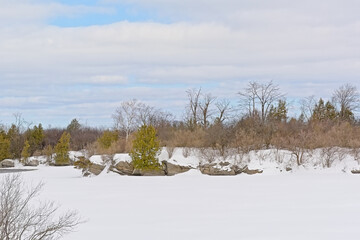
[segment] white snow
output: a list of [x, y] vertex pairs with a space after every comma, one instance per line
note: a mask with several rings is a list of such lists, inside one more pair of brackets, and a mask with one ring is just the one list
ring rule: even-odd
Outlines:
[[[81, 171], [70, 167], [59, 167], [39, 166], [37, 171], [25, 172], [21, 174], [26, 182], [44, 181], [45, 187], [40, 197], [45, 200], [54, 200], [61, 205], [61, 210], [76, 209], [87, 222], [81, 225], [75, 232], [65, 236], [64, 240], [107, 239], [202, 240], [222, 239], [231, 240], [246, 239], [287, 240], [292, 239], [336, 240], [340, 239], [353, 240], [360, 238], [360, 190], [359, 192], [360, 176], [348, 172], [353, 169], [359, 169], [359, 165], [349, 153], [340, 160], [335, 160], [331, 169], [324, 169], [320, 163], [314, 169], [313, 164], [319, 161], [319, 153], [312, 153], [304, 167], [296, 167], [291, 159], [291, 153], [283, 151], [282, 164], [275, 156], [275, 150], [267, 150], [263, 152], [251, 152], [251, 161], [244, 160], [249, 167], [264, 169], [264, 173], [257, 175], [242, 175], [221, 177], [203, 175], [196, 169], [171, 177], [137, 177], [121, 176], [112, 172], [89, 178], [82, 177]], [[181, 149], [176, 149], [170, 161], [185, 165], [197, 165], [200, 160], [196, 156], [182, 157]], [[115, 160], [129, 160], [127, 154], [116, 154]], [[285, 172], [284, 167], [290, 165], [294, 168], [292, 172]]]
[[299, 171], [295, 173], [272, 175], [240, 175], [233, 177], [213, 177], [202, 175], [196, 170], [172, 177], [123, 177], [113, 173], [105, 174], [92, 178], [83, 178], [80, 171], [69, 167], [42, 167], [37, 171], [22, 173], [25, 181], [36, 182], [41, 180], [46, 183], [41, 198], [55, 200], [62, 205], [62, 209], [77, 209], [83, 218], [89, 221], [80, 226], [76, 232], [65, 236], [65, 239], [166, 239], [215, 239], [323, 239], [358, 239], [360, 232], [360, 192], [358, 188], [360, 181], [360, 176], [341, 173]]
[[98, 164], [103, 164], [103, 159], [101, 155], [95, 155], [91, 156], [89, 160], [93, 163]]
[[126, 162], [131, 162], [131, 156], [130, 158], [129, 154], [116, 154], [115, 153], [114, 158], [115, 163], [117, 163], [121, 161]]

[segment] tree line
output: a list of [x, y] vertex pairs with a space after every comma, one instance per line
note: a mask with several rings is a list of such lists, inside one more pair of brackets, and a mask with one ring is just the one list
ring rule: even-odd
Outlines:
[[131, 151], [134, 137], [138, 129], [144, 126], [154, 126], [160, 146], [165, 147], [170, 154], [175, 147], [211, 149], [224, 157], [235, 152], [244, 153], [253, 150], [270, 148], [285, 149], [290, 150], [296, 157], [298, 165], [302, 164], [302, 154], [307, 149], [341, 147], [357, 150], [360, 146], [360, 132], [359, 123], [354, 114], [359, 107], [359, 94], [355, 86], [346, 84], [333, 91], [332, 98], [326, 101], [322, 98], [311, 96], [302, 99], [300, 103], [300, 115], [296, 117], [289, 117], [289, 106], [285, 94], [281, 92], [280, 87], [271, 81], [262, 83], [251, 80], [244, 89], [238, 92], [239, 102], [235, 107], [228, 99], [220, 99], [210, 93], [206, 93], [200, 88], [186, 90], [187, 102], [182, 120], [176, 120], [171, 113], [144, 103], [135, 99], [123, 101], [112, 115], [114, 126], [108, 129], [95, 128], [82, 125], [77, 119], [73, 119], [66, 128], [50, 128], [44, 129], [41, 124], [34, 126], [27, 124], [18, 114], [14, 123], [9, 127], [1, 126], [0, 131], [0, 160], [7, 158], [15, 158], [19, 159], [33, 155], [43, 155], [52, 156], [62, 135], [66, 132], [69, 137], [69, 149], [74, 150], [86, 149], [88, 154], [111, 154]]

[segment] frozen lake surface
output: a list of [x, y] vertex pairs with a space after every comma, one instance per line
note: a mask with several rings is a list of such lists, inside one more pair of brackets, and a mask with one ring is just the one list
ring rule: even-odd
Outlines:
[[252, 176], [246, 175], [219, 177], [202, 175], [196, 170], [172, 177], [130, 177], [104, 173], [97, 177], [85, 178], [81, 177], [81, 172], [70, 167], [46, 167], [40, 166], [39, 170], [22, 173], [24, 180], [36, 184], [39, 180], [45, 183], [41, 198], [45, 200], [54, 200], [61, 205], [61, 210], [76, 209], [87, 222], [78, 227], [77, 231], [64, 237], [64, 239], [165, 239], [195, 239], [237, 239], [302, 239], [337, 239], [358, 239], [360, 234], [360, 176], [347, 173], [336, 173], [324, 170], [320, 171], [301, 171], [292, 173], [265, 174]]

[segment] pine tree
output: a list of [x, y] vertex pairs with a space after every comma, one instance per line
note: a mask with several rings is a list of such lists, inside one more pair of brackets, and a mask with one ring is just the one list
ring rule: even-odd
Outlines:
[[2, 129], [0, 132], [0, 161], [4, 160], [5, 159], [10, 158], [10, 141], [7, 137], [4, 131]]
[[76, 118], [74, 119], [73, 119], [67, 127], [67, 132], [72, 133], [79, 131], [81, 128], [82, 127], [78, 120]]
[[342, 119], [346, 121], [354, 122], [355, 121], [355, 117], [353, 112], [348, 108], [346, 108], [343, 110], [343, 114]]
[[32, 155], [38, 150], [42, 150], [44, 145], [44, 139], [45, 137], [43, 128], [41, 124], [37, 125], [39, 126], [34, 126], [34, 128], [32, 129], [28, 129], [26, 133], [26, 137], [28, 142], [30, 146], [29, 151], [30, 155]]
[[319, 102], [315, 106], [312, 115], [311, 119], [317, 121], [321, 121], [325, 119], [326, 109], [324, 102], [322, 98], [320, 98]]
[[24, 141], [23, 135], [21, 134], [20, 127], [19, 127], [14, 124], [12, 124], [7, 133], [7, 137], [6, 137], [10, 142], [9, 153], [10, 151], [10, 157], [15, 159], [16, 158], [20, 158], [21, 156], [21, 152], [23, 147]]
[[97, 140], [101, 147], [105, 149], [111, 148], [110, 147], [112, 143], [117, 141], [118, 139], [118, 134], [117, 132], [109, 131], [104, 131], [104, 132], [101, 137]]
[[134, 168], [142, 170], [147, 169], [158, 169], [161, 167], [157, 158], [157, 156], [159, 149], [159, 141], [157, 140], [155, 127], [151, 126], [143, 125], [135, 134], [135, 138], [133, 142], [133, 147], [130, 154]]
[[70, 134], [66, 132], [64, 132], [61, 137], [58, 143], [55, 147], [55, 155], [56, 153], [55, 160], [55, 165], [60, 166], [69, 165], [70, 163], [69, 153], [70, 141]]
[[336, 110], [335, 106], [328, 101], [327, 102], [325, 105], [325, 118], [328, 120], [335, 120], [337, 118], [338, 114]]
[[27, 163], [30, 156], [29, 149], [30, 149], [30, 145], [28, 141], [26, 140], [24, 144], [24, 145], [21, 155], [22, 159], [22, 163], [25, 164]]
[[284, 100], [279, 100], [278, 102], [278, 106], [276, 107], [275, 108], [272, 104], [268, 115], [269, 120], [271, 121], [275, 121], [282, 122], [282, 121], [286, 122], [287, 118], [287, 114], [288, 110], [286, 106], [286, 101]]

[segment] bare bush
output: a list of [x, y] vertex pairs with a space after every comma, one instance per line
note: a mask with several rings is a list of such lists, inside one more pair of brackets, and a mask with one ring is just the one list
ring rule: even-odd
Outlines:
[[110, 164], [114, 165], [115, 163], [113, 159], [114, 159], [114, 155], [102, 155], [101, 157], [102, 161], [106, 164]]
[[330, 168], [332, 164], [336, 159], [336, 153], [337, 149], [334, 147], [326, 147], [321, 149], [321, 157], [323, 161], [323, 167], [325, 167]]
[[300, 166], [304, 164], [306, 159], [305, 157], [306, 155], [307, 149], [301, 147], [295, 146], [293, 148], [292, 146], [290, 150], [292, 155], [293, 156], [294, 156], [296, 160], [297, 165]]
[[172, 158], [175, 148], [176, 147], [168, 146], [165, 148], [168, 154], [169, 159]]
[[234, 164], [237, 165], [241, 165], [243, 163], [250, 163], [250, 151], [242, 151], [244, 150], [240, 147], [236, 148], [234, 148], [235, 153], [234, 160]]
[[191, 150], [190, 148], [186, 147], [185, 146], [182, 150], [183, 156], [186, 158], [190, 156]]
[[174, 140], [172, 141], [172, 145], [178, 147], [190, 147], [199, 148], [204, 147], [204, 143], [206, 138], [206, 134], [204, 130], [200, 128], [197, 128], [197, 129], [193, 131], [187, 130], [182, 130], [182, 129], [175, 132], [174, 136]]
[[25, 187], [21, 177], [18, 173], [17, 175], [7, 175], [1, 180], [0, 195], [0, 240], [25, 240], [42, 239], [47, 240], [58, 239], [65, 234], [72, 232], [77, 225], [81, 223], [80, 219], [77, 212], [71, 211], [59, 216], [57, 213], [58, 207], [55, 206], [54, 202], [49, 202], [37, 204], [34, 204], [34, 200], [39, 194], [42, 188], [43, 184], [39, 184], [33, 188], [27, 189]]
[[265, 163], [267, 159], [270, 159], [271, 155], [271, 153], [269, 152], [263, 151], [265, 150], [260, 150], [256, 152], [256, 155], [259, 160], [259, 162], [261, 165], [264, 161]]
[[220, 156], [219, 152], [216, 150], [209, 149], [207, 148], [201, 148], [199, 151], [199, 156], [204, 162], [209, 163], [213, 163], [216, 159], [216, 158]]
[[351, 148], [351, 153], [354, 158], [354, 160], [358, 162], [359, 164], [360, 162], [360, 149], [358, 148], [353, 148], [352, 150]]
[[282, 150], [276, 149], [274, 151], [275, 156], [275, 160], [278, 164], [282, 164], [284, 161], [285, 155], [286, 154], [280, 151]]

